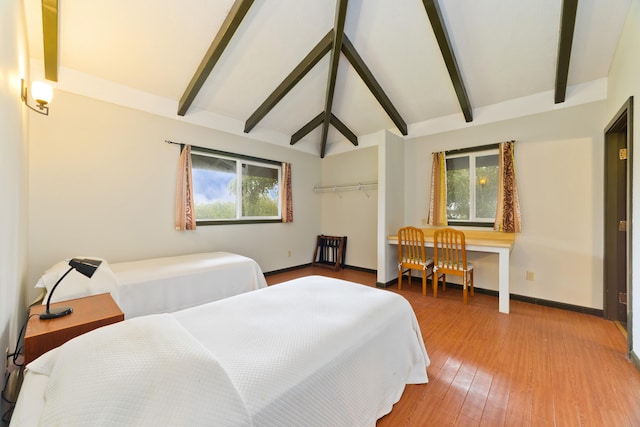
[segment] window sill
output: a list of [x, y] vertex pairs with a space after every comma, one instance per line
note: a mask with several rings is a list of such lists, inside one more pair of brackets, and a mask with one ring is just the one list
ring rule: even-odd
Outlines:
[[458, 221], [448, 221], [448, 225], [450, 226], [461, 227], [476, 227], [493, 228], [494, 224], [493, 222], [480, 222]]
[[196, 227], [202, 226], [219, 225], [226, 225], [249, 224], [275, 223], [283, 223], [282, 219], [265, 219], [263, 220], [257, 219], [253, 220], [219, 220], [221, 221], [213, 220], [208, 220], [196, 221]]

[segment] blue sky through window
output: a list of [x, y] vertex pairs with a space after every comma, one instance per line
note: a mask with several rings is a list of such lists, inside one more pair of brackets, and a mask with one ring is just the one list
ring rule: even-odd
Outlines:
[[229, 185], [236, 177], [235, 173], [198, 169], [193, 169], [192, 173], [194, 192], [194, 202], [197, 204], [207, 204], [218, 200], [235, 202], [235, 194], [230, 194]]

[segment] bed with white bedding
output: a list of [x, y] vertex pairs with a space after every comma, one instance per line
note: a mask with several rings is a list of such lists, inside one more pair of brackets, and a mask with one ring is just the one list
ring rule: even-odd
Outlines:
[[12, 426], [71, 425], [113, 426], [117, 425], [290, 426], [374, 426], [377, 419], [391, 411], [392, 405], [399, 400], [406, 384], [427, 382], [426, 368], [429, 360], [415, 315], [407, 300], [395, 293], [332, 278], [309, 276], [170, 314], [144, 316], [101, 328], [76, 338], [42, 356], [27, 366], [25, 379], [12, 420]]
[[[90, 279], [73, 270], [60, 284], [53, 295], [52, 302], [56, 302], [106, 292], [110, 292], [124, 313], [126, 318], [176, 311], [246, 292], [266, 287], [266, 281], [259, 265], [252, 259], [241, 255], [225, 252], [210, 252], [110, 264], [102, 258], [102, 263]], [[35, 286], [47, 290], [43, 304], [56, 281], [70, 268], [64, 260], [48, 269]]]

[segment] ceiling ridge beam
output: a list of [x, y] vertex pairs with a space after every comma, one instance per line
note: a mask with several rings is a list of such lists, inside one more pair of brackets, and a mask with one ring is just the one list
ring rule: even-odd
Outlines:
[[436, 0], [423, 0], [423, 3], [438, 43], [447, 68], [466, 122], [471, 122], [473, 119], [472, 110], [464, 84], [451, 44], [447, 31], [443, 21], [440, 9]]
[[348, 0], [337, 0], [336, 6], [335, 21], [333, 31], [333, 45], [331, 51], [328, 79], [325, 101], [324, 117], [322, 129], [321, 152], [319, 157], [324, 158], [326, 148], [328, 132], [328, 128], [331, 121], [332, 110], [332, 106], [335, 90], [336, 80], [344, 33]]
[[354, 146], [358, 146], [358, 139], [356, 135], [342, 122], [332, 113], [331, 115], [330, 122], [335, 128], [351, 142]]
[[190, 107], [194, 100], [228, 45], [234, 34], [240, 25], [254, 1], [255, 0], [236, 0], [232, 6], [229, 12], [187, 87], [179, 101], [177, 115], [184, 116]]
[[250, 132], [264, 116], [270, 112], [275, 106], [330, 50], [333, 42], [333, 34], [330, 30], [323, 38], [292, 71], [255, 111], [246, 121], [244, 131], [246, 133]]
[[59, 45], [58, 41], [59, 33], [58, 27], [59, 19], [59, 15], [58, 0], [41, 0], [43, 36], [44, 70], [46, 79], [54, 82], [58, 82], [58, 51]]
[[321, 112], [310, 121], [292, 135], [290, 145], [294, 145], [296, 143], [318, 126], [323, 122], [324, 118], [324, 114], [325, 113]]
[[572, 46], [574, 33], [577, 10], [578, 0], [565, 0], [563, 1], [558, 48], [558, 53], [556, 71], [556, 79], [554, 100], [556, 104], [561, 103], [565, 101]]
[[346, 35], [343, 38], [342, 51], [358, 74], [382, 107], [387, 113], [396, 126], [404, 136], [408, 134], [407, 125], [382, 88], [375, 78], [373, 74]]

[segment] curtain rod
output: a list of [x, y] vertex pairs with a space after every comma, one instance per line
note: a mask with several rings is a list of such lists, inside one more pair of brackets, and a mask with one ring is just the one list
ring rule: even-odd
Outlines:
[[254, 161], [276, 165], [282, 165], [283, 162], [279, 161], [252, 156], [218, 150], [199, 146], [181, 143], [173, 141], [166, 139], [165, 143], [180, 145], [181, 148], [186, 145], [190, 145], [193, 149], [201, 151], [228, 157], [239, 159]]
[[[458, 154], [462, 154], [466, 152], [480, 151], [499, 148], [499, 143], [494, 143], [492, 144], [485, 145], [449, 150], [445, 151], [445, 155]], [[515, 143], [515, 140], [503, 141], [506, 142], [510, 142]]]

